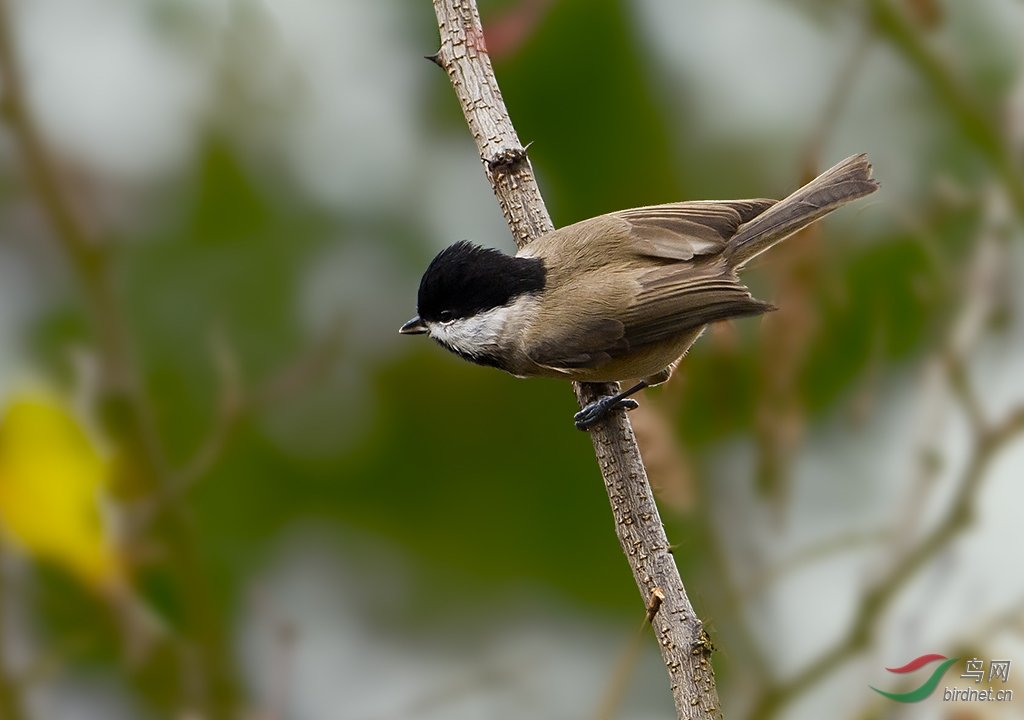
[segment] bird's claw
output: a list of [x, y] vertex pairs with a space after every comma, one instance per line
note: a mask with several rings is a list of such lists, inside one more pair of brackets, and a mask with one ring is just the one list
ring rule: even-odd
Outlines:
[[622, 408], [628, 411], [635, 409], [640, 406], [636, 400], [628, 398], [617, 398], [613, 396], [607, 396], [592, 402], [574, 415], [575, 426], [582, 431], [586, 431], [605, 418], [615, 409]]

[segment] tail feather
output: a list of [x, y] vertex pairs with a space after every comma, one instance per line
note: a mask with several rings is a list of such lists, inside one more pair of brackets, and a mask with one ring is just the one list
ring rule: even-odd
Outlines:
[[770, 247], [843, 205], [875, 192], [880, 185], [871, 177], [871, 166], [863, 153], [842, 161], [761, 214], [740, 226], [731, 240], [724, 254], [733, 268], [738, 268]]

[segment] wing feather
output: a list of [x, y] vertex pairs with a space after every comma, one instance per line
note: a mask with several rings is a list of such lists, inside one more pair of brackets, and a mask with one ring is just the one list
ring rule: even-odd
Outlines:
[[664, 270], [654, 271], [641, 279], [641, 290], [622, 318], [626, 339], [631, 348], [641, 348], [671, 339], [686, 332], [720, 320], [758, 315], [775, 309], [772, 305], [753, 298], [748, 289], [735, 278], [727, 275], [696, 275], [670, 266]]
[[556, 369], [590, 368], [599, 367], [629, 352], [630, 348], [625, 338], [625, 328], [621, 322], [610, 318], [593, 317], [580, 324], [567, 325], [546, 335], [543, 340], [528, 349], [527, 354], [537, 364]]
[[630, 224], [630, 238], [637, 254], [670, 260], [687, 261], [696, 256], [712, 255], [721, 252], [740, 226], [766, 210], [777, 201], [765, 199], [731, 201], [692, 201], [630, 209], [611, 214]]
[[[571, 309], [572, 316], [556, 328], [548, 317], [541, 338], [526, 347], [526, 355], [537, 364], [558, 370], [596, 368], [720, 320], [760, 314], [775, 308], [754, 298], [732, 272], [706, 260], [722, 252], [739, 227], [774, 205], [775, 200], [757, 199], [750, 200], [685, 202], [626, 210], [579, 223], [572, 233], [568, 227], [547, 237], [553, 243], [560, 232], [580, 244], [577, 255], [588, 258], [564, 281], [561, 298], [551, 297], [551, 305]], [[618, 252], [606, 257], [585, 253], [596, 245], [590, 237], [595, 233], [619, 237]], [[579, 303], [580, 287], [601, 287], [608, 296]], [[591, 274], [600, 275], [600, 280], [586, 281]], [[631, 262], [636, 264], [633, 271], [623, 271]]]
[[680, 263], [647, 274], [641, 281], [632, 301], [616, 319], [609, 316], [607, 305], [593, 306], [596, 313], [557, 329], [547, 327], [543, 341], [527, 347], [527, 355], [537, 364], [556, 369], [596, 368], [719, 320], [757, 315], [775, 309], [771, 305], [753, 298], [748, 290], [735, 278], [716, 274], [712, 276], [679, 271]]

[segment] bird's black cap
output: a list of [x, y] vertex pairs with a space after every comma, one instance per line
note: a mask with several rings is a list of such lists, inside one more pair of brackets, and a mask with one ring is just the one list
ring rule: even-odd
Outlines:
[[520, 258], [507, 255], [495, 249], [484, 248], [462, 240], [440, 252], [430, 263], [421, 280], [418, 296], [418, 313], [425, 320], [445, 322], [452, 319], [465, 318], [506, 304], [521, 295], [542, 290], [545, 284], [546, 272], [543, 261], [538, 258]]

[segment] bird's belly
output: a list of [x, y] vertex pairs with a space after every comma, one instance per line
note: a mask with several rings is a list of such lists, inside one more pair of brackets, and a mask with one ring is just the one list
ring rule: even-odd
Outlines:
[[540, 376], [565, 379], [580, 382], [614, 382], [626, 380], [647, 378], [658, 374], [677, 360], [683, 355], [704, 330], [703, 327], [665, 342], [656, 344], [613, 360], [596, 368], [575, 368], [560, 370], [545, 368], [536, 374]]

